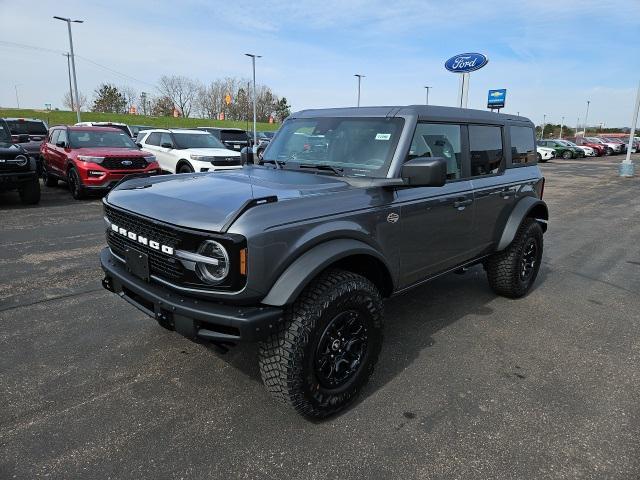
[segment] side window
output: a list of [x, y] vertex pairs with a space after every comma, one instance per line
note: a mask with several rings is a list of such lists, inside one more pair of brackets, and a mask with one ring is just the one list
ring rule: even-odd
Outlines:
[[159, 146], [160, 144], [160, 140], [161, 136], [159, 132], [155, 132], [149, 134], [145, 142], [146, 144], [150, 145]]
[[61, 129], [57, 138], [56, 142], [65, 142], [66, 145], [68, 145], [68, 140], [67, 133], [66, 129]]
[[534, 140], [534, 134], [533, 129], [529, 127], [511, 126], [510, 129], [511, 144], [512, 160], [512, 164], [531, 164], [536, 163], [537, 158]]
[[471, 176], [489, 175], [499, 173], [503, 162], [502, 127], [494, 126], [469, 125], [469, 140], [470, 156]]
[[160, 141], [160, 145], [167, 143], [173, 144], [173, 141], [171, 135], [168, 133], [161, 133]]
[[447, 124], [423, 123], [418, 123], [412, 141], [408, 157], [410, 159], [421, 157], [440, 157], [445, 159], [447, 163], [447, 180], [455, 180], [461, 178], [462, 174], [461, 141], [461, 125]]
[[51, 132], [49, 143], [53, 145], [55, 145], [56, 144], [58, 140], [57, 141], [60, 131], [61, 130], [57, 129]]

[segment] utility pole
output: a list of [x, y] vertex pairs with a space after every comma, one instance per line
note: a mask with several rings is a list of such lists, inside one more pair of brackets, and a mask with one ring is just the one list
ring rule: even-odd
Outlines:
[[146, 103], [147, 97], [147, 92], [142, 91], [140, 95], [141, 97], [142, 105], [143, 115], [147, 115]]
[[77, 118], [78, 123], [81, 122], [80, 107], [79, 96], [77, 84], [77, 78], [75, 64], [75, 57], [73, 48], [73, 44], [71, 27], [71, 23], [83, 23], [83, 20], [72, 20], [69, 18], [55, 16], [52, 18], [67, 22], [70, 46], [70, 50], [71, 62], [73, 73], [73, 81], [75, 93], [75, 103]]
[[361, 91], [361, 79], [366, 77], [365, 76], [365, 75], [360, 74], [356, 74], [353, 76], [357, 77], [358, 81], [357, 98], [357, 107], [360, 107]]
[[561, 118], [561, 122], [560, 129], [559, 138], [562, 139], [563, 128], [564, 120], [565, 117], [563, 115]]
[[251, 57], [252, 61], [253, 77], [253, 146], [255, 147], [257, 144], [257, 135], [256, 126], [257, 122], [256, 109], [256, 83], [255, 64], [256, 58], [263, 58], [259, 55], [246, 53], [245, 56]]
[[424, 87], [426, 90], [426, 105], [429, 105], [429, 90], [434, 87], [428, 86], [424, 86]]
[[16, 98], [17, 106], [18, 110], [20, 107], [19, 100], [18, 91], [17, 87], [20, 86], [16, 84], [17, 85], [14, 85], [15, 92]]
[[587, 125], [588, 117], [590, 102], [588, 99], [587, 104], [587, 106], [586, 111], [584, 125], [584, 136], [588, 135], [587, 134]]
[[635, 173], [635, 168], [634, 164], [631, 160], [631, 154], [636, 128], [640, 107], [640, 83], [639, 81], [636, 97], [635, 107], [630, 131], [629, 140], [627, 147], [626, 159], [620, 164], [619, 174], [623, 177], [632, 177]]
[[73, 93], [71, 75], [70, 57], [70, 53], [65, 53], [61, 55], [68, 57], [67, 58], [68, 73], [69, 89], [70, 100], [71, 106], [71, 111], [75, 111]]

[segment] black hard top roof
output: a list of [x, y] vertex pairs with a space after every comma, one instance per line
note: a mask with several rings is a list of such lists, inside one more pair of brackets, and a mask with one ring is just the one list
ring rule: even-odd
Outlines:
[[377, 117], [416, 116], [421, 119], [427, 118], [431, 120], [443, 121], [466, 122], [501, 123], [511, 121], [531, 123], [528, 118], [516, 115], [495, 113], [490, 111], [431, 105], [411, 105], [407, 106], [387, 106], [353, 107], [303, 110], [292, 114], [290, 118], [339, 117]]

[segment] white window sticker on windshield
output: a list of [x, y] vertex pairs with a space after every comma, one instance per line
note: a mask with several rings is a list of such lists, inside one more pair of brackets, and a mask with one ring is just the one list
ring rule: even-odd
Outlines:
[[391, 134], [389, 133], [378, 133], [375, 138], [375, 140], [389, 140], [391, 136]]

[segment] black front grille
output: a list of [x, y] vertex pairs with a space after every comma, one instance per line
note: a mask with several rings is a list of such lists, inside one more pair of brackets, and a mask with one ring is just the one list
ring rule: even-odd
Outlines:
[[[182, 279], [184, 275], [184, 270], [181, 263], [173, 257], [165, 254], [126, 237], [112, 230], [108, 230], [107, 239], [109, 246], [116, 255], [123, 257], [126, 249], [132, 247], [149, 255], [150, 270], [152, 274], [158, 275], [169, 280], [177, 281]], [[111, 223], [166, 246], [178, 249], [182, 243], [180, 235], [173, 229], [143, 218], [127, 214], [105, 205], [105, 214]]]
[[241, 156], [235, 157], [214, 157], [214, 160], [210, 161], [213, 166], [237, 166], [241, 165]]
[[[105, 217], [114, 225], [174, 249], [195, 252], [205, 239], [213, 238], [224, 244], [229, 254], [232, 265], [239, 263], [240, 249], [246, 246], [244, 238], [237, 235], [200, 232], [169, 225], [114, 208], [108, 205], [104, 205]], [[124, 259], [127, 248], [133, 248], [147, 254], [149, 258], [149, 269], [151, 274], [181, 286], [218, 290], [239, 290], [245, 282], [246, 278], [234, 272], [234, 268], [226, 281], [221, 284], [214, 286], [205, 284], [196, 276], [195, 272], [184, 267], [181, 261], [172, 255], [168, 255], [159, 250], [154, 249], [113, 230], [110, 226], [107, 230], [107, 242], [113, 253]]]
[[103, 161], [101, 165], [105, 168], [111, 170], [125, 170], [142, 169], [146, 168], [148, 164], [146, 160], [142, 157], [106, 157]]

